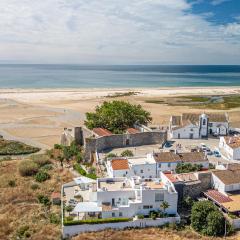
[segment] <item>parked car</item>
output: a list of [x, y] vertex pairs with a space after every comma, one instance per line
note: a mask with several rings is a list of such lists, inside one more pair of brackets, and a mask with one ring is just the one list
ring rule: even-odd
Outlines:
[[201, 147], [200, 148], [204, 151], [208, 150], [207, 149], [207, 146], [203, 143], [201, 143]]
[[76, 206], [78, 202], [74, 199], [70, 199], [68, 203], [69, 205], [75, 207]]
[[167, 141], [164, 146], [164, 147], [169, 148], [173, 145], [171, 143]]
[[215, 157], [221, 157], [221, 155], [218, 150], [214, 150], [214, 153]]

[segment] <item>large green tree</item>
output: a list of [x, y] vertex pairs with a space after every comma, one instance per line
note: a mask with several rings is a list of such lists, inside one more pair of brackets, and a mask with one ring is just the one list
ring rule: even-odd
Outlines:
[[124, 101], [114, 101], [110, 102], [104, 102], [101, 106], [97, 106], [94, 112], [90, 112], [86, 113], [86, 118], [85, 125], [90, 129], [98, 127], [105, 128], [109, 130], [114, 133], [121, 133], [129, 127], [133, 127], [135, 123], [145, 124], [151, 121], [152, 119], [149, 112], [144, 110], [141, 105], [134, 105]]
[[[212, 236], [223, 236], [225, 232], [225, 220], [223, 215], [213, 203], [209, 201], [198, 201], [200, 202], [195, 202], [192, 208], [191, 215], [191, 225], [194, 230], [202, 234]], [[227, 232], [229, 232], [230, 228], [230, 226], [228, 222], [227, 224]]]

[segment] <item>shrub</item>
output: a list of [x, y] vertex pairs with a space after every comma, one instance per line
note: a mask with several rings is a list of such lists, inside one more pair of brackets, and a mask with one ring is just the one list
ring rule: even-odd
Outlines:
[[34, 190], [36, 190], [40, 188], [38, 184], [35, 183], [31, 185], [31, 189]]
[[71, 212], [74, 208], [75, 207], [69, 205], [65, 207], [65, 209], [67, 212]]
[[50, 215], [50, 223], [54, 224], [58, 224], [56, 225], [60, 224], [61, 220], [59, 215], [52, 213]]
[[66, 219], [68, 218], [65, 218], [64, 223], [65, 226], [77, 225], [88, 224], [93, 224], [110, 223], [123, 222], [127, 222], [133, 220], [130, 218], [114, 218], [98, 219], [81, 220], [71, 221]]
[[25, 237], [29, 238], [31, 236], [28, 230], [29, 230], [29, 226], [25, 225], [26, 226], [21, 226], [17, 231], [17, 237], [21, 239], [24, 237]]
[[107, 154], [105, 158], [107, 159], [108, 158], [112, 158], [117, 157], [117, 154], [113, 153], [108, 153], [110, 154]]
[[53, 165], [51, 164], [47, 164], [45, 165], [40, 169], [48, 171], [53, 169]]
[[15, 187], [16, 185], [16, 184], [15, 180], [10, 180], [8, 183], [9, 186], [11, 187]]
[[80, 166], [82, 165], [76, 164], [72, 167], [78, 172], [78, 173], [84, 176], [88, 175], [87, 174], [87, 172]]
[[51, 162], [48, 156], [44, 154], [40, 154], [38, 155], [34, 155], [31, 157], [34, 163], [35, 163], [40, 167], [44, 166], [48, 164], [51, 164]]
[[40, 203], [46, 206], [49, 206], [51, 204], [49, 198], [47, 196], [43, 195], [38, 195], [38, 198], [37, 196], [39, 203]]
[[54, 144], [54, 149], [62, 149], [64, 147], [62, 145], [58, 144]]
[[45, 171], [42, 171], [42, 170], [38, 172], [35, 177], [35, 180], [39, 182], [43, 182], [47, 180], [48, 179], [50, 179], [50, 175]]
[[39, 170], [39, 166], [37, 164], [30, 160], [23, 160], [25, 161], [21, 161], [19, 165], [19, 171], [22, 176], [31, 176], [35, 175], [38, 171]]
[[121, 155], [123, 157], [130, 157], [134, 156], [133, 152], [130, 150], [126, 150], [122, 152]]
[[144, 215], [140, 214], [136, 216], [139, 218], [137, 219], [144, 219]]

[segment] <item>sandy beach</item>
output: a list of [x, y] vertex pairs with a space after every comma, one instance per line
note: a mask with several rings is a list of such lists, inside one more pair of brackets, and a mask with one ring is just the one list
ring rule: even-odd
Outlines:
[[[170, 97], [194, 95], [217, 95], [240, 94], [240, 87], [217, 87], [195, 88], [189, 87], [187, 88], [147, 88], [131, 89], [127, 88], [123, 89], [0, 89], [0, 134], [6, 138], [20, 140], [45, 149], [52, 147], [54, 143], [58, 143], [63, 128], [69, 126], [79, 125], [83, 123], [86, 111], [93, 111], [95, 106], [106, 100], [121, 99], [142, 105], [147, 110], [151, 112], [153, 117], [153, 124], [160, 125], [167, 125], [169, 118], [172, 114], [180, 114], [183, 112], [200, 112], [200, 109], [195, 109], [185, 106], [171, 106], [164, 104], [147, 103], [146, 100], [164, 97]], [[234, 126], [240, 124], [240, 109], [235, 108], [229, 111], [230, 120]], [[125, 93], [130, 91], [135, 91], [136, 95], [114, 98], [108, 98], [107, 96], [117, 93]], [[208, 111], [206, 108], [204, 111]]]

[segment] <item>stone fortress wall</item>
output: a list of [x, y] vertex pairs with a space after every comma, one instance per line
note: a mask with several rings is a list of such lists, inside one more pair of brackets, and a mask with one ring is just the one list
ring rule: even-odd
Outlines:
[[167, 131], [161, 131], [155, 130], [142, 132], [131, 134], [114, 134], [109, 136], [95, 137], [93, 136], [92, 131], [84, 127], [77, 127], [73, 129], [65, 129], [61, 137], [61, 144], [65, 145], [69, 145], [69, 141], [70, 142], [74, 140], [79, 144], [84, 146], [85, 150], [85, 159], [89, 161], [91, 158], [91, 154], [96, 153], [94, 152], [99, 152], [110, 149], [117, 148], [131, 147], [145, 145], [158, 144], [163, 145], [167, 140]]

